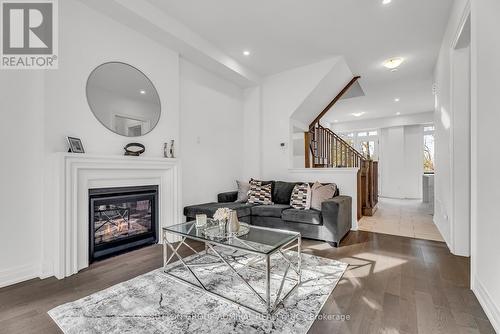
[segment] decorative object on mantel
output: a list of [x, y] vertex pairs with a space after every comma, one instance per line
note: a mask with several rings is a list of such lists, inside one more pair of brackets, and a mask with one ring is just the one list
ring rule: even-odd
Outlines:
[[174, 145], [175, 141], [173, 140], [171, 140], [170, 147], [170, 155], [169, 153], [170, 157], [169, 155], [170, 158], [175, 158], [174, 151]]
[[[166, 278], [162, 268], [153, 271], [72, 302], [57, 307], [47, 312], [64, 333], [118, 333], [161, 332], [167, 328], [170, 333], [184, 333], [195, 330], [198, 334], [223, 333], [242, 334], [252, 332], [275, 334], [303, 334], [307, 333], [327, 299], [333, 291], [346, 269], [348, 264], [337, 261], [302, 253], [302, 285], [298, 288], [298, 292], [291, 295], [277, 311], [274, 317], [263, 317], [245, 309], [206, 294], [202, 294], [185, 284]], [[216, 262], [212, 265], [196, 267], [204, 283], [209, 286], [213, 284], [221, 285], [225, 292], [239, 300], [254, 304], [258, 302], [248, 288], [242, 284], [234, 285], [234, 276], [223, 266]], [[251, 278], [251, 285], [261, 293], [265, 293], [260, 285], [254, 283], [264, 275], [265, 269], [263, 261], [251, 262], [254, 256], [228, 253], [232, 256], [238, 256], [238, 262], [242, 263], [241, 274]], [[174, 273], [189, 281], [193, 277], [176, 262], [172, 264]], [[285, 272], [288, 263], [275, 254], [271, 259], [279, 272]], [[213, 261], [212, 254], [184, 258], [186, 262], [193, 260], [208, 263]], [[187, 321], [174, 321], [170, 319], [190, 319]], [[247, 264], [251, 264], [257, 268], [250, 268]]]
[[164, 143], [163, 150], [163, 154], [165, 158], [169, 158], [169, 152], [168, 143]]
[[124, 147], [125, 153], [124, 155], [129, 156], [138, 156], [143, 153], [145, 152], [145, 147], [143, 144], [137, 143], [129, 143]]
[[69, 146], [68, 152], [75, 153], [85, 153], [81, 139], [73, 137], [69, 137], [68, 135], [67, 139]]
[[167, 158], [175, 158], [174, 151], [174, 145], [175, 141], [173, 140], [170, 141], [170, 147], [168, 143], [164, 143], [164, 157]]

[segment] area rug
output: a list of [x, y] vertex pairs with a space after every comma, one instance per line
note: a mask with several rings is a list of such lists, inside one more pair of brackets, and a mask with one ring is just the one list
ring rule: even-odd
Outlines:
[[[347, 264], [333, 260], [302, 253], [302, 283], [279, 308], [271, 317], [261, 315], [234, 304], [212, 296], [166, 276], [162, 268], [155, 270], [86, 297], [57, 307], [48, 312], [64, 333], [202, 333], [306, 333], [309, 329], [329, 296], [347, 268]], [[220, 263], [215, 263], [209, 267], [193, 267], [207, 288], [246, 305], [257, 308], [264, 306], [241, 280], [225, 266]], [[254, 263], [254, 257], [236, 252], [225, 253], [240, 274], [249, 280], [251, 286], [260, 294], [264, 295], [264, 279], [263, 262]], [[275, 298], [281, 285], [281, 278], [286, 269], [287, 262], [275, 254], [271, 259], [271, 297]], [[169, 267], [172, 273], [193, 282], [195, 280], [185, 268], [177, 262]], [[214, 256], [197, 257], [192, 262], [214, 262]], [[287, 280], [282, 289], [282, 296], [294, 285]], [[294, 252], [287, 252], [287, 256], [292, 262], [296, 260]]]

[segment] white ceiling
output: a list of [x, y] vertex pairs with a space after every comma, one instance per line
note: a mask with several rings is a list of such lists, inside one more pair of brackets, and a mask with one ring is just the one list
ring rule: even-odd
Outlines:
[[[338, 55], [344, 56], [353, 73], [362, 76], [361, 83], [367, 96], [340, 101], [327, 116], [340, 122], [359, 119], [349, 114], [353, 112], [366, 112], [361, 118], [373, 118], [394, 115], [398, 112], [403, 113], [427, 112], [433, 109], [433, 97], [431, 91], [432, 75], [453, 0], [393, 0], [389, 5], [382, 5], [382, 0], [254, 0], [250, 1], [236, 0], [147, 0], [152, 4], [178, 20], [246, 67], [263, 76], [269, 75]], [[406, 59], [398, 72], [390, 72], [381, 65], [384, 60], [394, 56], [401, 56]], [[242, 50], [249, 50], [252, 54], [247, 57], [242, 54]], [[392, 102], [395, 97], [401, 98], [399, 103]]]

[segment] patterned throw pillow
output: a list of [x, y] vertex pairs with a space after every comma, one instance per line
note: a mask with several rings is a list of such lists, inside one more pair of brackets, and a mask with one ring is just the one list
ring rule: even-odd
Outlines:
[[299, 209], [306, 210], [310, 209], [311, 197], [311, 189], [309, 185], [310, 184], [305, 183], [303, 184], [299, 184], [295, 185], [294, 189], [293, 189], [290, 201], [290, 206], [291, 206], [296, 209]]
[[271, 191], [271, 184], [262, 185], [261, 181], [250, 180], [250, 189], [248, 193], [248, 203], [256, 204], [269, 205], [273, 204], [272, 200]]

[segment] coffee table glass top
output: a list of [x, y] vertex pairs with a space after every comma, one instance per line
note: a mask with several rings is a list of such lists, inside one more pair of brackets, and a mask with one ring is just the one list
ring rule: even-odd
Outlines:
[[[300, 236], [301, 233], [276, 229], [247, 225], [249, 229], [248, 233], [244, 235], [236, 237], [228, 237], [216, 238], [207, 236], [203, 232], [203, 228], [196, 228], [196, 221], [190, 221], [185, 223], [164, 227], [163, 231], [187, 237], [188, 238], [200, 241], [208, 241], [213, 244], [218, 244], [223, 246], [227, 246], [244, 250], [250, 252], [264, 254], [270, 254]], [[215, 222], [210, 222], [210, 224], [215, 224]]]

